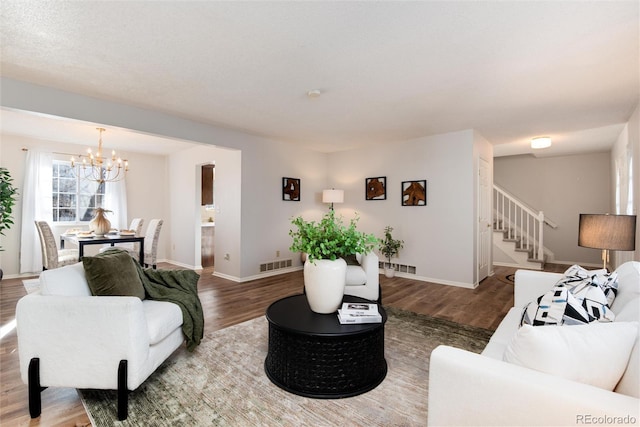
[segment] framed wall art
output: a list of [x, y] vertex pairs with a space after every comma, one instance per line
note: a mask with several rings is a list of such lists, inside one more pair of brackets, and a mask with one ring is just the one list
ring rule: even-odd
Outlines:
[[366, 178], [365, 181], [366, 190], [365, 192], [366, 196], [366, 200], [386, 200], [386, 177], [373, 177], [371, 178]]
[[300, 179], [296, 178], [282, 177], [282, 200], [287, 201], [300, 201]]
[[401, 191], [402, 189], [402, 197], [401, 202], [402, 206], [426, 206], [427, 202], [427, 180], [417, 180], [415, 181], [403, 181]]

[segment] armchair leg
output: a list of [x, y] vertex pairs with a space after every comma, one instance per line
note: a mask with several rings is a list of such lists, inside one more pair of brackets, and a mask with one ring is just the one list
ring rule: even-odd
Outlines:
[[128, 415], [128, 398], [127, 379], [128, 367], [127, 360], [122, 360], [119, 362], [118, 373], [118, 420], [122, 421], [127, 419]]
[[39, 368], [39, 358], [32, 358], [29, 363], [28, 370], [28, 393], [30, 417], [35, 418], [39, 417], [41, 413], [41, 391], [47, 387], [41, 387], [40, 383]]

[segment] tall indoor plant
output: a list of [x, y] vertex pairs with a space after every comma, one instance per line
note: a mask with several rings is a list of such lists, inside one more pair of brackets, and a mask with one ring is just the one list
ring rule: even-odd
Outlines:
[[301, 217], [294, 218], [291, 222], [298, 229], [288, 231], [293, 240], [290, 250], [306, 254], [306, 261], [304, 267], [304, 275], [305, 289], [310, 306], [313, 311], [320, 313], [333, 313], [340, 305], [343, 296], [346, 277], [346, 263], [342, 257], [358, 253], [365, 254], [370, 252], [377, 246], [378, 240], [374, 235], [361, 232], [356, 229], [359, 218], [357, 215], [351, 219], [348, 225], [344, 224], [341, 216], [337, 217], [334, 210], [329, 210], [319, 222], [305, 220]]
[[404, 241], [402, 240], [394, 239], [392, 235], [393, 228], [390, 226], [386, 226], [384, 230], [384, 238], [380, 239], [380, 244], [381, 252], [387, 260], [387, 264], [385, 264], [385, 276], [390, 278], [395, 276], [395, 270], [391, 264], [391, 258], [399, 253], [399, 249], [403, 248]]
[[[4, 236], [4, 230], [8, 229], [13, 225], [12, 210], [15, 204], [18, 191], [13, 185], [13, 180], [9, 171], [5, 167], [0, 167], [0, 234]], [[0, 280], [2, 279], [3, 273], [2, 269], [0, 267]], [[0, 251], [4, 250], [0, 245]]]

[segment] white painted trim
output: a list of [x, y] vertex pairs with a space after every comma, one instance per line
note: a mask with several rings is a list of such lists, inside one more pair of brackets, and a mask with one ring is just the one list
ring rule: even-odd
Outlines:
[[[469, 283], [450, 281], [426, 277], [408, 273], [403, 273], [396, 271], [395, 273], [395, 277], [398, 277], [437, 284], [452, 286], [460, 287], [470, 289], [474, 289], [479, 285]], [[384, 271], [379, 269], [380, 274], [384, 275]]]
[[196, 270], [201, 270], [202, 268], [203, 267], [199, 266], [190, 265], [173, 260], [163, 259], [157, 259], [156, 261], [156, 265], [160, 264], [161, 262], [168, 263], [187, 269]]
[[258, 279], [267, 277], [271, 277], [287, 273], [303, 270], [303, 266], [296, 266], [298, 267], [293, 267], [278, 269], [274, 270], [243, 278], [239, 281], [245, 282]]

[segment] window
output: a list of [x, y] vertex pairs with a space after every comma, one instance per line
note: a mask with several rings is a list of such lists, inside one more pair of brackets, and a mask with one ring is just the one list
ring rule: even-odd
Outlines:
[[95, 208], [103, 205], [105, 193], [105, 184], [79, 178], [74, 172], [69, 161], [65, 161], [53, 160], [52, 198], [53, 202], [53, 222], [85, 222], [90, 221], [93, 217]]

